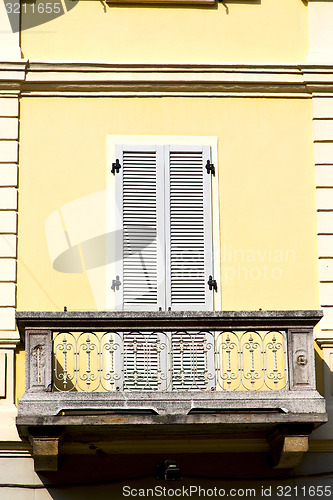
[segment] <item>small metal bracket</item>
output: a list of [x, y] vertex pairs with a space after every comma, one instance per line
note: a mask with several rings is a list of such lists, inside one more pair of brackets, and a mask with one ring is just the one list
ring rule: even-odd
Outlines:
[[206, 169], [208, 174], [211, 173], [213, 174], [211, 175], [215, 175], [215, 169], [214, 164], [211, 163], [210, 160], [207, 160], [207, 162], [205, 166]]
[[111, 289], [114, 290], [119, 290], [119, 288], [121, 284], [120, 280], [119, 279], [119, 275], [117, 275], [115, 280], [112, 280], [112, 282]]
[[179, 465], [179, 463], [173, 460], [168, 459], [164, 461], [164, 463], [156, 465], [156, 479], [160, 480], [171, 481], [177, 481], [181, 480], [181, 475]]
[[210, 274], [209, 279], [207, 283], [209, 287], [209, 290], [213, 290], [213, 288], [216, 292], [217, 290], [217, 284], [216, 280], [213, 279], [212, 274], [211, 276]]
[[121, 165], [118, 158], [117, 160], [116, 158], [116, 162], [114, 163], [112, 163], [112, 167], [111, 172], [112, 174], [119, 173], [120, 167], [121, 169]]

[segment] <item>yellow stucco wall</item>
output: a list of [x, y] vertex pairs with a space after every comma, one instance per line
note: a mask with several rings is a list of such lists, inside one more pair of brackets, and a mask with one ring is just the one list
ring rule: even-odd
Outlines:
[[[52, 267], [46, 242], [45, 221], [53, 211], [74, 200], [106, 188], [110, 165], [106, 166], [106, 137], [110, 134], [139, 135], [218, 136], [219, 202], [221, 237], [221, 266], [222, 306], [223, 310], [282, 309], [307, 309], [318, 308], [315, 203], [311, 121], [311, 101], [306, 99], [222, 98], [180, 98], [22, 98], [21, 109], [19, 184], [18, 253], [18, 277], [17, 298], [18, 310], [62, 310], [65, 305], [71, 310], [95, 310], [96, 305], [86, 274], [68, 274], [55, 271]], [[20, 397], [24, 390], [24, 352], [17, 357], [16, 396]]]
[[96, 0], [78, 1], [76, 6], [65, 14], [51, 21], [28, 28], [30, 21], [37, 22], [37, 15], [22, 10], [22, 27], [21, 42], [23, 57], [30, 59], [140, 61], [217, 61], [292, 62], [305, 60], [308, 49], [308, 23], [306, 2], [301, 0], [246, 0], [235, 2], [217, 3], [209, 7], [164, 5], [108, 5]]
[[106, 138], [107, 134], [213, 136], [218, 136], [219, 163], [222, 291], [222, 308], [226, 310], [277, 309], [305, 309], [318, 307], [313, 164], [311, 144], [311, 102], [306, 99], [285, 99], [136, 98], [81, 99], [77, 98], [23, 98], [21, 109], [21, 136], [19, 190], [18, 310], [63, 310], [64, 305], [73, 310], [94, 310], [96, 306], [86, 274], [59, 273], [52, 268], [45, 235], [45, 221], [53, 211], [76, 199], [105, 189], [109, 170], [106, 165]]

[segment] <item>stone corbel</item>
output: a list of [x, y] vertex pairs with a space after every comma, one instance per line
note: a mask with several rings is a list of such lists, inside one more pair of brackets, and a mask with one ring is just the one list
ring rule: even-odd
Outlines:
[[276, 468], [293, 468], [299, 465], [303, 456], [308, 450], [308, 442], [309, 432], [302, 432], [298, 433], [296, 430], [291, 432], [278, 429], [276, 430], [269, 436], [268, 441], [271, 448], [273, 467]]
[[58, 471], [58, 460], [59, 446], [60, 436], [46, 436], [30, 436], [30, 441], [32, 445], [33, 449], [34, 467], [36, 472], [49, 471]]

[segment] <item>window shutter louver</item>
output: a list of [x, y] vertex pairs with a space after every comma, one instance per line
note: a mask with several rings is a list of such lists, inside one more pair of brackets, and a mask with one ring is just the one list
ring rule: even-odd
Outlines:
[[168, 215], [166, 221], [166, 247], [167, 299], [172, 310], [208, 310], [213, 308], [213, 294], [207, 286], [208, 277], [212, 272], [212, 233], [211, 210], [211, 175], [208, 175], [205, 169], [205, 165], [210, 156], [210, 147], [173, 147], [166, 148], [165, 160], [166, 164], [166, 202]]
[[210, 157], [210, 148], [206, 146], [118, 146], [116, 153], [121, 165], [120, 173], [116, 174], [116, 190], [121, 217], [122, 237], [116, 273], [119, 277], [121, 284], [116, 293], [116, 309], [133, 310], [204, 310], [213, 310], [213, 291], [209, 289], [207, 282], [212, 272], [211, 174], [207, 173], [205, 166]]
[[161, 174], [163, 168], [161, 147], [123, 147], [119, 146], [115, 152], [122, 166], [120, 174], [116, 174], [116, 191], [119, 197], [120, 211], [122, 215], [122, 241], [119, 242], [122, 249], [118, 267], [121, 284], [116, 299], [117, 307], [126, 310], [158, 310], [159, 304], [164, 301], [163, 288], [159, 285], [164, 282], [163, 249], [157, 234], [164, 230], [163, 215], [163, 195], [164, 189]]

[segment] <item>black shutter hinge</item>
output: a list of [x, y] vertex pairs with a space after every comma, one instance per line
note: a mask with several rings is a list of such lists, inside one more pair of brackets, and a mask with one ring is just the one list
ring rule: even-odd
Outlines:
[[111, 172], [112, 174], [119, 173], [120, 167], [121, 169], [121, 165], [118, 158], [117, 160], [116, 158], [116, 162], [114, 163], [112, 163], [112, 167]]
[[209, 279], [207, 283], [209, 287], [209, 290], [213, 290], [213, 288], [216, 292], [217, 290], [217, 284], [216, 280], [213, 279], [212, 274], [211, 276], [210, 274]]
[[215, 175], [215, 169], [214, 164], [211, 163], [210, 160], [207, 160], [207, 162], [205, 166], [206, 169], [208, 174], [211, 173], [213, 174], [211, 175]]
[[117, 275], [115, 280], [112, 280], [112, 282], [111, 289], [114, 290], [119, 290], [119, 288], [121, 284], [120, 280], [119, 279], [119, 275]]

